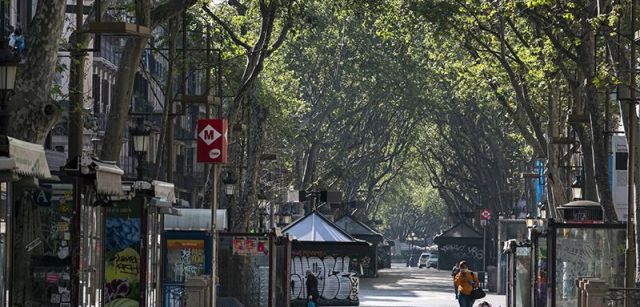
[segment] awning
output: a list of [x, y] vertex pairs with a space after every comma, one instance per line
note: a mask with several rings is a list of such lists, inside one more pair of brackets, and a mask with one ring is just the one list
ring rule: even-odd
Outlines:
[[[178, 216], [166, 216], [164, 222], [164, 230], [190, 231], [211, 231], [211, 209], [190, 209], [185, 208], [183, 209], [177, 209], [180, 215]], [[228, 228], [227, 209], [217, 209], [216, 214], [216, 230], [223, 231]]]
[[114, 162], [99, 160], [87, 155], [83, 155], [78, 164], [78, 158], [75, 158], [66, 165], [65, 170], [72, 174], [89, 177], [91, 179], [95, 179], [95, 186], [97, 194], [106, 195], [122, 195], [123, 193], [121, 177], [124, 173]]
[[161, 198], [166, 200], [170, 202], [170, 203], [174, 203], [176, 202], [175, 191], [175, 187], [173, 183], [164, 182], [162, 181], [155, 180], [151, 182], [154, 189], [155, 198], [156, 197]]
[[124, 173], [115, 163], [100, 161], [92, 159], [91, 165], [95, 172], [96, 180], [96, 189], [97, 193], [105, 195], [120, 195], [123, 193], [121, 185], [121, 178]]
[[45, 154], [44, 147], [41, 145], [19, 140], [11, 137], [7, 137], [9, 145], [9, 158], [14, 160], [13, 162], [5, 161], [8, 164], [15, 163], [14, 172], [22, 176], [31, 176], [41, 178], [51, 178], [51, 174], [49, 170]]

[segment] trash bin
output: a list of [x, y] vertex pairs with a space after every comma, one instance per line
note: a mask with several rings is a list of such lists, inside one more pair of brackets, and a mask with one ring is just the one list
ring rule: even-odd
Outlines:
[[488, 276], [487, 289], [491, 292], [496, 292], [497, 290], [497, 267], [495, 266], [487, 266], [487, 272]]

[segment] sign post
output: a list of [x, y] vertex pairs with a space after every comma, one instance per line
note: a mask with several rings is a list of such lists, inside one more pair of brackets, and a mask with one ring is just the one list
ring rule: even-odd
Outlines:
[[486, 285], [487, 276], [486, 267], [486, 227], [488, 223], [492, 218], [492, 214], [490, 209], [486, 208], [481, 211], [480, 216], [481, 225], [483, 229], [483, 270], [485, 279], [484, 281]]
[[214, 307], [216, 304], [217, 268], [217, 240], [218, 236], [217, 229], [216, 220], [218, 204], [217, 201], [218, 191], [218, 182], [219, 164], [223, 164], [227, 163], [228, 131], [228, 121], [224, 118], [219, 119], [204, 119], [198, 120], [197, 131], [197, 162], [212, 164], [210, 178], [212, 187], [211, 196], [211, 249], [211, 302]]

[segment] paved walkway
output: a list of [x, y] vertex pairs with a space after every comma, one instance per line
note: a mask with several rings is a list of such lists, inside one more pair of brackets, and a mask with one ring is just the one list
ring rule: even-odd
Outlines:
[[[402, 307], [454, 307], [459, 306], [455, 300], [450, 272], [431, 269], [408, 268], [403, 265], [398, 264], [394, 264], [392, 269], [381, 270], [378, 278], [368, 278], [360, 280], [360, 306], [373, 307], [391, 306]], [[485, 298], [476, 302], [476, 306], [479, 302], [485, 300], [495, 307], [506, 307], [506, 301], [505, 296], [488, 294]]]

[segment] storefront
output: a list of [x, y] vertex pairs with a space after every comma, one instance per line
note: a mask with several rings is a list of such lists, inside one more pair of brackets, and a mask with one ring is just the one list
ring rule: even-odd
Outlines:
[[543, 220], [530, 230], [530, 237], [532, 244], [532, 280], [533, 285], [532, 306], [537, 307], [562, 307], [577, 306], [575, 279], [581, 276], [599, 277], [607, 281], [609, 287], [624, 287], [624, 256], [626, 237], [626, 226], [622, 224], [568, 223], [556, 223], [552, 220]]
[[532, 252], [531, 245], [527, 242], [512, 239], [505, 242], [503, 252], [503, 259], [505, 259], [505, 266], [507, 306], [514, 307], [530, 307], [532, 290], [531, 284], [532, 278], [531, 270]]
[[[507, 241], [514, 240], [521, 242], [526, 240], [528, 232], [527, 233], [526, 219], [503, 219], [501, 218], [497, 221], [498, 225], [498, 241], [497, 248], [502, 249]], [[507, 257], [503, 250], [499, 250], [497, 254], [497, 275], [496, 273], [497, 290], [498, 294], [504, 294], [508, 291], [507, 284], [507, 265], [508, 267]]]
[[165, 214], [178, 214], [177, 210], [173, 208], [175, 197], [173, 184], [159, 181], [154, 181], [150, 183], [143, 181], [138, 181], [131, 183], [125, 183], [126, 197], [116, 201], [112, 201], [106, 209], [105, 228], [106, 233], [104, 245], [104, 306], [158, 306], [162, 298], [161, 276], [163, 261], [163, 255], [161, 245], [163, 234], [163, 223]]
[[[162, 277], [163, 281], [163, 297], [162, 306], [169, 307], [175, 307], [186, 306], [185, 282], [191, 278], [211, 274], [212, 254], [211, 241], [211, 209], [177, 209], [178, 214], [166, 217], [164, 221], [164, 233], [162, 243], [164, 262]], [[216, 222], [217, 229], [226, 227], [226, 214], [220, 210], [222, 215]]]
[[[25, 224], [16, 220], [18, 213], [23, 213], [19, 209], [23, 207], [20, 203], [23, 198], [29, 198], [28, 193], [30, 187], [37, 187], [39, 183], [38, 179], [52, 178], [48, 167], [43, 146], [18, 140], [10, 137], [0, 136], [0, 256], [2, 263], [0, 267], [1, 272], [0, 295], [4, 306], [13, 306], [14, 290], [18, 289], [14, 281], [14, 276], [18, 275], [25, 279], [31, 278], [31, 272], [27, 275], [23, 275], [20, 269], [25, 267], [25, 261], [15, 262], [16, 254], [22, 255], [23, 259], [25, 250], [34, 249], [42, 243], [42, 239], [36, 240], [35, 235], [31, 245], [16, 246], [16, 240], [24, 241]], [[29, 206], [31, 217], [37, 217], [36, 206]], [[30, 284], [22, 281], [24, 292], [31, 292]], [[38, 230], [29, 232], [37, 234]]]
[[114, 164], [103, 163], [88, 157], [76, 161], [72, 169], [63, 169], [64, 163], [57, 164], [50, 173], [46, 155], [42, 146], [4, 137], [0, 142], [0, 178], [2, 189], [2, 207], [0, 219], [0, 231], [2, 238], [3, 283], [2, 299], [9, 306], [21, 305], [44, 306], [71, 306], [76, 304], [84, 306], [100, 306], [102, 295], [101, 271], [102, 221], [102, 206], [107, 196], [120, 194], [120, 177], [122, 173]]
[[305, 283], [307, 278], [305, 273], [311, 270], [319, 279], [318, 289], [320, 294], [319, 305], [332, 306], [359, 306], [359, 279], [364, 273], [364, 264], [371, 260], [369, 255], [371, 244], [364, 241], [358, 240], [318, 213], [313, 212], [284, 228], [283, 233], [288, 234], [292, 240], [291, 263], [290, 267], [291, 301], [291, 306], [306, 306], [307, 295]]

